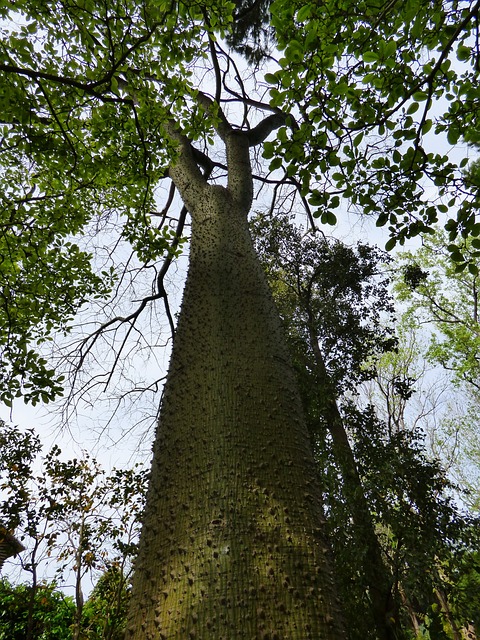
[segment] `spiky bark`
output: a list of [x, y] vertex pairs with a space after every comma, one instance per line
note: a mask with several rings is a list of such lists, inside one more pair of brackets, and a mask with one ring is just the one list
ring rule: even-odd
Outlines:
[[280, 321], [249, 235], [247, 217], [253, 199], [248, 136], [224, 128], [221, 133], [226, 145], [229, 170], [228, 187], [208, 185], [199, 171], [188, 141], [171, 129], [179, 142], [179, 158], [170, 173], [192, 217], [190, 264], [156, 438], [150, 487], [133, 586], [131, 610], [126, 637], [130, 639], [225, 640], [287, 639], [292, 640], [338, 640], [344, 637], [337, 603], [334, 596], [317, 479], [293, 369], [290, 364]]

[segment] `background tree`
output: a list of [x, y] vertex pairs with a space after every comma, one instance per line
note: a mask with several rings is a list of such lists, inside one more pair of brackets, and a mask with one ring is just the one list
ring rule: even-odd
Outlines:
[[[456, 597], [462, 598], [458, 576], [477, 546], [478, 514], [474, 507], [466, 511], [464, 505], [473, 505], [467, 483], [461, 482], [452, 465], [452, 450], [442, 423], [447, 415], [450, 422], [456, 422], [451, 409], [457, 390], [448, 377], [443, 376], [425, 360], [425, 336], [414, 315], [409, 314], [397, 324], [398, 346], [397, 351], [384, 354], [377, 362], [377, 376], [368, 384], [368, 393], [359, 397], [375, 409], [377, 429], [370, 430], [376, 443], [373, 452], [368, 430], [355, 439], [360, 450], [358, 458], [369, 472], [366, 481], [372, 492], [369, 502], [386, 501], [383, 507], [377, 503], [373, 509], [389, 522], [386, 543], [399, 537], [394, 547], [399, 553], [386, 550], [399, 575], [403, 610], [419, 637], [460, 638], [470, 630], [475, 638], [474, 628], [469, 626], [474, 616], [455, 608]], [[355, 434], [356, 423], [353, 419], [351, 428]], [[472, 612], [477, 605], [474, 597]]]
[[[74, 636], [86, 640], [120, 640], [123, 636], [129, 596], [126, 578], [118, 565], [111, 565], [99, 578], [84, 606], [79, 630], [77, 626], [77, 607], [72, 596], [68, 596], [54, 582], [42, 581], [34, 588], [31, 584], [20, 583], [15, 585], [4, 579], [0, 581], [0, 640], [24, 640], [28, 638], [35, 640], [71, 640]], [[33, 608], [31, 604], [32, 598], [33, 591]]]
[[[47, 640], [66, 640], [71, 637], [71, 628], [74, 618], [75, 606], [71, 597], [67, 597], [52, 585], [42, 584], [34, 589], [31, 585], [12, 585], [5, 579], [1, 579], [0, 584], [0, 640], [24, 640], [29, 638]], [[31, 604], [32, 598], [33, 591], [33, 608]]]
[[[409, 637], [409, 629], [418, 633], [425, 620], [429, 621], [432, 632], [435, 624], [443, 628], [444, 617], [450, 613], [446, 596], [441, 601], [440, 613], [434, 594], [452, 593], [450, 580], [458, 568], [446, 570], [454, 554], [458, 562], [471, 547], [468, 518], [463, 519], [448, 496], [449, 485], [440, 464], [427, 458], [422, 431], [405, 410], [414, 392], [412, 362], [401, 335], [400, 345], [393, 336], [393, 299], [388, 286], [388, 256], [374, 248], [359, 244], [355, 250], [319, 234], [303, 233], [284, 216], [258, 216], [252, 223], [257, 249], [268, 276], [277, 305], [286, 326], [319, 465], [319, 472], [325, 476], [326, 495], [337, 569], [351, 618], [350, 637]], [[361, 384], [380, 377], [379, 387], [383, 394], [375, 407], [371, 403], [361, 409], [360, 398], [353, 404]], [[404, 364], [387, 373], [387, 367], [395, 362]], [[364, 616], [369, 608], [373, 619]], [[450, 540], [455, 540], [455, 554]]]
[[140, 515], [144, 504], [146, 473], [137, 466], [130, 469], [115, 469], [107, 476], [97, 461], [85, 454], [83, 459], [75, 458], [64, 462], [59, 448], [55, 446], [43, 457], [41, 470], [37, 471], [34, 467], [41, 450], [40, 439], [30, 430], [23, 432], [17, 428], [2, 424], [0, 446], [2, 465], [0, 472], [0, 489], [1, 493], [0, 512], [4, 521], [17, 527], [18, 536], [26, 549], [21, 556], [22, 569], [30, 574], [30, 584], [24, 586], [22, 593], [30, 598], [25, 635], [26, 640], [36, 637], [35, 620], [38, 592], [45, 588], [45, 576], [52, 578], [52, 573], [46, 573], [46, 565], [54, 562], [55, 585], [73, 581], [74, 588], [72, 629], [72, 638], [80, 638], [82, 633], [85, 577], [93, 578], [96, 573], [105, 571], [109, 566], [127, 581], [136, 552]]
[[424, 347], [424, 357], [430, 363], [445, 370], [451, 381], [450, 400], [444, 413], [439, 422], [439, 427], [432, 435], [432, 446], [447, 459], [451, 459], [451, 473], [470, 492], [464, 498], [474, 510], [478, 508], [478, 484], [479, 462], [476, 417], [479, 408], [480, 364], [478, 357], [480, 338], [478, 314], [478, 262], [477, 251], [470, 241], [464, 239], [462, 255], [468, 256], [468, 263], [451, 262], [449, 240], [445, 233], [438, 229], [418, 250], [401, 254], [399, 261], [402, 277], [398, 278], [396, 287], [399, 300], [407, 304], [406, 316], [413, 322], [430, 329], [431, 333]]

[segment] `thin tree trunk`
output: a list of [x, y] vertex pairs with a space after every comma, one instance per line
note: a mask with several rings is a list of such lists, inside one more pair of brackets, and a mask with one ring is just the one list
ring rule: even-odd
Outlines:
[[460, 629], [457, 625], [452, 614], [447, 598], [444, 592], [441, 589], [437, 588], [435, 590], [435, 596], [447, 621], [450, 626], [452, 633], [452, 640], [462, 640], [462, 633]]
[[32, 551], [30, 560], [32, 577], [31, 586], [28, 601], [27, 618], [26, 633], [25, 640], [35, 640], [34, 635], [34, 624], [35, 600], [38, 589], [38, 580], [37, 569], [38, 565], [36, 557], [39, 546], [39, 540], [34, 538], [34, 547]]
[[416, 613], [411, 603], [407, 597], [401, 585], [399, 585], [399, 595], [406, 612], [407, 612], [410, 619], [410, 625], [412, 630], [414, 634], [414, 638], [422, 638], [422, 633], [419, 621]]
[[75, 555], [75, 610], [73, 630], [73, 640], [80, 640], [82, 631], [81, 625], [84, 602], [82, 588], [82, 573], [83, 569], [82, 560], [82, 554], [84, 542], [84, 531], [85, 519], [82, 514], [79, 533], [79, 540]]
[[293, 369], [290, 363], [279, 318], [249, 236], [247, 218], [251, 200], [251, 176], [247, 144], [236, 134], [226, 140], [229, 169], [228, 189], [204, 184], [192, 161], [184, 138], [181, 159], [171, 174], [192, 216], [190, 264], [156, 438], [150, 487], [133, 584], [131, 607], [126, 638], [138, 640], [255, 640], [259, 639], [318, 640], [340, 640], [345, 637], [334, 591], [315, 467]]
[[366, 550], [362, 564], [365, 580], [368, 588], [374, 625], [379, 640], [394, 640], [396, 636], [393, 627], [399, 624], [395, 614], [392, 592], [393, 580], [390, 570], [383, 559], [381, 547], [376, 533], [356, 463], [334, 393], [331, 389], [322, 353], [318, 344], [318, 338], [314, 330], [308, 304], [306, 310], [310, 320], [308, 326], [310, 346], [314, 355], [319, 386], [325, 398], [322, 404], [323, 413], [331, 436], [335, 458], [340, 468], [344, 483], [343, 488], [358, 540], [362, 541]]

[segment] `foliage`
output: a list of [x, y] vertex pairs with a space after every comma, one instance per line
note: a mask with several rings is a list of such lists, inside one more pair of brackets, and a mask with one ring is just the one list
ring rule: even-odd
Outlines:
[[85, 604], [82, 617], [82, 638], [90, 640], [122, 640], [129, 599], [129, 592], [127, 588], [125, 577], [117, 565], [111, 565], [99, 579]]
[[31, 630], [32, 635], [28, 636], [28, 616], [32, 587], [24, 584], [13, 586], [3, 578], [0, 582], [0, 640], [25, 640], [29, 638], [33, 640], [67, 640], [72, 637], [71, 632], [71, 626], [73, 622], [75, 606], [71, 597], [67, 597], [57, 589], [54, 584], [41, 584], [35, 590], [33, 602], [33, 626]]
[[[431, 341], [427, 355], [431, 360], [453, 371], [458, 380], [466, 382], [475, 390], [480, 390], [480, 366], [477, 355], [480, 348], [479, 301], [477, 260], [472, 255], [467, 269], [459, 269], [457, 264], [450, 259], [448, 237], [438, 228], [435, 234], [425, 240], [422, 247], [415, 251], [401, 253], [399, 261], [405, 275], [415, 266], [422, 271], [422, 279], [413, 286], [409, 278], [397, 281], [397, 293], [399, 300], [409, 302], [409, 314], [414, 314], [422, 323], [430, 323], [433, 330]], [[465, 253], [471, 248], [471, 242], [465, 241]]]
[[480, 601], [478, 595], [480, 591], [480, 555], [478, 549], [464, 555], [459, 563], [455, 566], [452, 578], [451, 593], [452, 607], [457, 618], [461, 620], [468, 620], [478, 630], [480, 627]]
[[271, 0], [235, 0], [235, 8], [231, 28], [226, 34], [226, 42], [236, 51], [242, 54], [251, 62], [255, 63], [261, 61], [263, 57], [268, 55], [270, 49], [273, 45], [273, 32], [269, 25]]
[[[68, 640], [72, 638], [76, 606], [73, 597], [67, 596], [53, 583], [41, 583], [35, 587], [25, 584], [13, 585], [3, 578], [0, 582], [0, 640]], [[129, 596], [124, 575], [118, 566], [112, 565], [100, 577], [84, 606], [79, 637], [83, 640], [122, 640]], [[32, 608], [32, 623], [29, 622], [29, 612]]]
[[[62, 392], [62, 378], [47, 364], [40, 346], [51, 338], [52, 331], [69, 332], [72, 318], [89, 299], [108, 297], [116, 277], [115, 266], [97, 274], [90, 252], [80, 248], [81, 239], [92, 228], [100, 229], [112, 216], [121, 222], [121, 237], [128, 241], [144, 265], [168, 252], [172, 235], [168, 227], [153, 225], [154, 189], [165, 172], [166, 158], [171, 156], [171, 145], [162, 141], [160, 127], [167, 117], [175, 117], [187, 125], [188, 97], [194, 93], [187, 66], [195, 59], [202, 59], [207, 47], [201, 9], [180, 5], [178, 11], [171, 11], [170, 2], [156, 3], [130, 2], [123, 6], [41, 2], [18, 2], [13, 10], [8, 2], [0, 7], [2, 47], [0, 59], [0, 103], [3, 123], [1, 153], [2, 216], [0, 243], [2, 258], [0, 273], [3, 294], [0, 301], [2, 401], [10, 402], [19, 395], [32, 402], [50, 400]], [[232, 5], [220, 0], [209, 5], [210, 21], [220, 33], [231, 19]], [[202, 118], [189, 115], [187, 130], [194, 132]]]
[[[275, 0], [270, 8], [278, 45], [282, 52], [278, 69], [265, 78], [272, 85], [270, 105], [301, 114], [297, 126], [280, 130], [276, 140], [265, 146], [265, 158], [280, 158], [289, 176], [295, 176], [302, 186], [302, 191], [325, 224], [336, 221], [334, 211], [346, 197], [365, 214], [375, 214], [378, 226], [387, 225], [392, 236], [388, 248], [410, 236], [429, 232], [432, 225], [456, 203], [460, 204], [456, 217], [448, 220], [446, 225], [452, 242], [458, 236], [479, 235], [480, 227], [474, 219], [479, 194], [463, 180], [461, 170], [466, 160], [457, 165], [445, 154], [428, 148], [433, 135], [446, 135], [450, 146], [462, 139], [474, 141], [478, 116], [478, 2], [449, 2], [413, 0], [388, 4], [375, 1], [335, 0], [320, 3], [301, 0]], [[428, 178], [440, 197], [436, 202], [426, 197], [424, 178]]]
[[[478, 256], [472, 240], [465, 239], [463, 250], [469, 256], [468, 269], [451, 260], [448, 237], [440, 228], [429, 237], [418, 250], [401, 253], [398, 259], [399, 273], [404, 276], [397, 278], [396, 291], [399, 301], [406, 303], [405, 321], [430, 327], [431, 335], [423, 353], [427, 360], [449, 372], [454, 384], [449, 407], [434, 438], [437, 449], [446, 451], [448, 440], [454, 441], [455, 446], [453, 472], [471, 492], [470, 498], [466, 497], [472, 506], [478, 502], [478, 475], [480, 467], [477, 420], [480, 403], [480, 362], [478, 356], [480, 348]], [[408, 275], [414, 268], [422, 273], [421, 279], [413, 284]], [[456, 409], [454, 401], [454, 395], [458, 397]]]
[[0, 510], [2, 521], [7, 528], [17, 529], [17, 535], [28, 550], [22, 554], [24, 569], [36, 575], [39, 566], [49, 558], [55, 558], [59, 580], [73, 570], [76, 576], [75, 581], [81, 588], [81, 580], [85, 574], [101, 570], [112, 563], [127, 568], [136, 552], [136, 541], [145, 494], [146, 474], [138, 465], [130, 469], [115, 469], [107, 476], [97, 461], [85, 453], [82, 459], [62, 460], [61, 451], [56, 445], [42, 458], [42, 472], [35, 472], [34, 464], [41, 450], [39, 440], [32, 430], [24, 432], [3, 423], [0, 430], [0, 489], [1, 493]]
[[[354, 446], [355, 458], [379, 541], [392, 575], [392, 598], [394, 602], [392, 626], [398, 627], [399, 638], [401, 628], [408, 630], [411, 625], [411, 614], [421, 621], [427, 615], [434, 600], [434, 591], [454, 581], [454, 568], [471, 544], [469, 530], [471, 519], [462, 515], [449, 495], [451, 486], [438, 462], [428, 459], [423, 433], [406, 431], [388, 435], [384, 423], [376, 417], [372, 406], [360, 413], [354, 406], [344, 407], [342, 412]], [[353, 620], [360, 618], [368, 602], [367, 589], [362, 564], [369, 561], [365, 542], [357, 536], [350, 516], [351, 508], [340, 483], [335, 461], [331, 453], [320, 458], [326, 465], [325, 477], [327, 489], [326, 496], [338, 576]], [[354, 638], [369, 637], [369, 629], [356, 623]], [[442, 573], [438, 566], [446, 566]], [[461, 621], [466, 622], [469, 618], [461, 617]]]
[[40, 439], [33, 429], [22, 431], [17, 428], [11, 428], [4, 422], [0, 420], [0, 491], [4, 492], [8, 491], [8, 503], [3, 501], [0, 510], [2, 522], [6, 529], [14, 530], [21, 522], [24, 515], [24, 510], [30, 496], [27, 486], [33, 478], [33, 463], [41, 450]]

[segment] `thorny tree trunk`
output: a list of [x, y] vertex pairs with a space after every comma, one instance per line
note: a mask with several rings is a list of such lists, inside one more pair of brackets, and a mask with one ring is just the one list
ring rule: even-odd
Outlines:
[[181, 154], [171, 174], [192, 217], [190, 264], [158, 428], [146, 511], [135, 574], [126, 638], [137, 640], [260, 640], [340, 640], [345, 637], [332, 582], [315, 468], [296, 384], [277, 313], [248, 232], [247, 215], [253, 198], [248, 148], [252, 141], [230, 130], [222, 136], [226, 144], [229, 173], [228, 188], [206, 184], [196, 165], [187, 140], [178, 134]]

